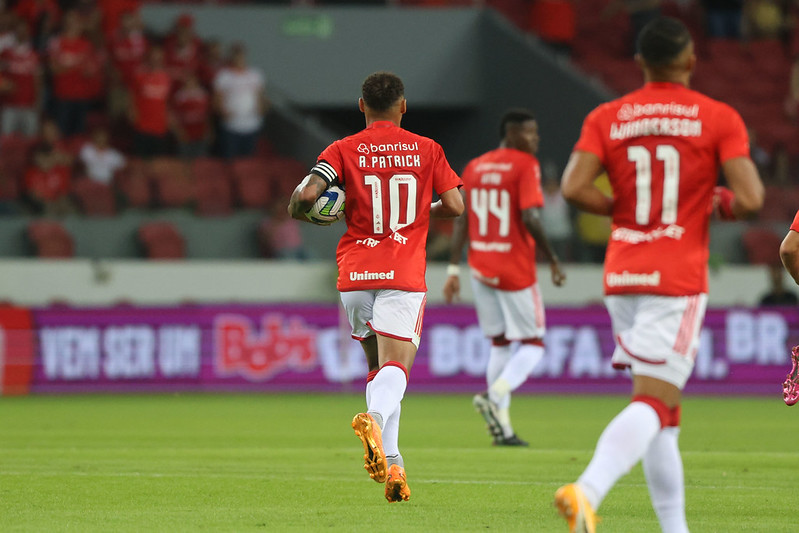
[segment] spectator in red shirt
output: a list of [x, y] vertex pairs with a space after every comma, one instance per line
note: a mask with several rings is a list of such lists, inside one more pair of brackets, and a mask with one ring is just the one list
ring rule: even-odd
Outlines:
[[138, 15], [140, 4], [139, 0], [97, 0], [102, 14], [102, 23], [101, 21], [102, 32], [107, 42], [110, 42], [120, 28], [122, 22], [123, 14], [128, 13], [134, 13]]
[[203, 46], [202, 42], [196, 35], [194, 29], [194, 18], [188, 14], [183, 14], [177, 19], [173, 33], [166, 38], [164, 46], [166, 67], [177, 87], [184, 82], [187, 76], [197, 74], [202, 56]]
[[219, 71], [224, 68], [226, 63], [221, 42], [215, 39], [206, 41], [198, 72], [200, 81], [203, 86], [210, 90], [212, 89], [214, 80]]
[[60, 10], [57, 3], [53, 0], [20, 0], [14, 8], [14, 12], [18, 17], [26, 22], [34, 43], [34, 48], [41, 50], [46, 38], [51, 34], [59, 19], [60, 15]]
[[69, 195], [71, 180], [71, 168], [65, 165], [52, 144], [42, 142], [33, 149], [32, 164], [25, 173], [24, 182], [24, 195], [27, 202], [34, 212], [38, 214], [61, 216], [74, 210]]
[[130, 93], [134, 85], [135, 73], [142, 66], [148, 49], [148, 41], [142, 30], [141, 20], [136, 12], [126, 12], [121, 15], [120, 22], [120, 27], [110, 42], [109, 50], [113, 67], [111, 71], [111, 83], [108, 96], [109, 112], [112, 119], [118, 118], [126, 113], [130, 102]]
[[33, 48], [27, 24], [23, 21], [18, 21], [16, 29], [16, 44], [0, 53], [0, 63], [3, 75], [9, 80], [10, 90], [4, 95], [2, 115], [0, 122], [0, 133], [7, 135], [17, 133], [27, 137], [35, 137], [39, 130], [39, 119], [41, 108], [41, 98], [42, 68], [39, 56]]
[[140, 157], [149, 158], [167, 154], [169, 150], [168, 132], [169, 128], [169, 99], [172, 81], [164, 66], [164, 52], [160, 46], [152, 46], [148, 52], [147, 61], [135, 75], [132, 104], [130, 108], [130, 116], [134, 129], [134, 154]]
[[86, 115], [88, 111], [92, 89], [91, 84], [87, 82], [96, 74], [98, 66], [93, 59], [93, 46], [83, 35], [82, 23], [77, 13], [71, 10], [64, 15], [64, 28], [60, 34], [52, 38], [49, 44], [49, 62], [52, 76], [55, 118], [63, 135], [68, 136], [84, 132]]
[[208, 91], [201, 85], [196, 75], [189, 75], [182, 87], [173, 95], [173, 127], [178, 143], [178, 152], [180, 156], [189, 159], [207, 155], [211, 132], [210, 121], [210, 99]]

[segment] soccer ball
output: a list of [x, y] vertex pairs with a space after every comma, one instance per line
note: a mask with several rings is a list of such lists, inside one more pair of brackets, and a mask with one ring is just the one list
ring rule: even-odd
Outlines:
[[335, 185], [331, 185], [316, 201], [314, 205], [305, 213], [306, 218], [315, 224], [322, 225], [328, 225], [343, 219], [345, 214], [345, 195], [344, 190]]

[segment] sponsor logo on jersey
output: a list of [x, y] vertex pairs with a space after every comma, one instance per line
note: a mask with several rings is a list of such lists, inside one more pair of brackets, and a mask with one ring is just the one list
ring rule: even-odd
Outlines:
[[356, 272], [350, 272], [349, 277], [351, 281], [385, 280], [394, 280], [395, 271], [393, 269], [386, 272], [372, 272], [368, 271]]
[[507, 253], [511, 251], [512, 244], [508, 242], [484, 241], [471, 241], [470, 246], [473, 250], [484, 252], [494, 252]]
[[609, 287], [644, 286], [649, 286], [654, 287], [660, 285], [661, 274], [658, 270], [651, 273], [632, 273], [626, 270], [620, 273], [608, 272], [606, 278], [606, 282]]
[[697, 103], [690, 106], [673, 102], [667, 103], [647, 103], [649, 104], [627, 103], [623, 104], [619, 109], [617, 113], [617, 120], [626, 121], [632, 120], [640, 116], [665, 115], [693, 118], [698, 117], [699, 107]]
[[701, 137], [702, 133], [702, 121], [698, 120], [671, 118], [645, 118], [629, 122], [612, 123], [610, 130], [610, 140], [623, 140], [631, 138], [649, 136]]
[[513, 170], [513, 164], [509, 162], [484, 162], [478, 164], [475, 169], [476, 172], [507, 172]]
[[383, 152], [381, 153], [389, 152], [418, 151], [419, 149], [418, 142], [410, 143], [398, 142], [397, 143], [371, 144], [361, 143], [358, 147], [358, 152], [366, 154], [370, 152], [374, 153], [377, 152]]
[[395, 232], [391, 234], [391, 238], [395, 241], [399, 243], [404, 245], [408, 243], [408, 238], [403, 236], [397, 232]]
[[621, 241], [632, 244], [636, 244], [655, 241], [661, 238], [671, 238], [679, 241], [685, 233], [685, 228], [675, 224], [668, 225], [670, 226], [656, 228], [648, 232], [644, 232], [628, 228], [621, 227], [614, 229], [611, 235], [611, 240], [616, 241]]
[[365, 238], [367, 239], [362, 239], [356, 240], [356, 245], [358, 244], [363, 245], [367, 247], [372, 248], [376, 247], [379, 243], [380, 241], [377, 240], [372, 238]]

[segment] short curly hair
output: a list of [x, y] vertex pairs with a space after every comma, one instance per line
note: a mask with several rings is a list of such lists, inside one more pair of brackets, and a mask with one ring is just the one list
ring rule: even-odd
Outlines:
[[396, 75], [390, 72], [380, 71], [372, 74], [365, 79], [362, 86], [362, 97], [366, 105], [374, 111], [383, 112], [388, 110], [404, 97], [404, 86], [402, 80]]
[[677, 19], [669, 17], [660, 17], [647, 24], [641, 31], [637, 39], [637, 51], [645, 62], [652, 67], [666, 67], [679, 56], [692, 40], [690, 33], [686, 25]]

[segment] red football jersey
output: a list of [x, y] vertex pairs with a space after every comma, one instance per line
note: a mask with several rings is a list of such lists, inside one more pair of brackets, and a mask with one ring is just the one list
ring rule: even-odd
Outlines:
[[137, 71], [135, 77], [134, 99], [136, 111], [136, 129], [142, 132], [153, 135], [165, 135], [168, 130], [168, 106], [172, 80], [165, 70], [155, 70], [144, 69]]
[[337, 288], [341, 291], [380, 289], [394, 289], [417, 292], [425, 291], [426, 253], [425, 249], [433, 190], [440, 194], [461, 185], [461, 180], [449, 165], [440, 145], [430, 139], [409, 132], [388, 121], [374, 123], [359, 133], [335, 142], [323, 151], [312, 171], [330, 183], [337, 182], [346, 190], [346, 216], [347, 230], [337, 247], [338, 279]]
[[520, 290], [531, 286], [536, 282], [535, 259], [535, 242], [522, 221], [521, 212], [525, 209], [544, 206], [540, 182], [540, 167], [537, 159], [528, 153], [508, 148], [499, 148], [472, 160], [467, 166], [462, 175], [468, 208], [469, 250], [468, 255], [469, 264], [475, 277], [487, 285], [503, 290]]
[[175, 115], [187, 136], [189, 141], [196, 141], [204, 139], [207, 135], [208, 131], [210, 111], [210, 101], [208, 93], [203, 87], [199, 86], [194, 88], [184, 87], [178, 90], [173, 97]]
[[793, 221], [789, 229], [794, 231], [799, 232], [799, 212], [798, 210]]
[[50, 42], [48, 49], [49, 57], [63, 70], [53, 75], [53, 91], [56, 98], [67, 100], [76, 100], [87, 99], [91, 97], [90, 90], [86, 83], [89, 76], [87, 66], [91, 60], [93, 50], [90, 42], [82, 37], [73, 38], [61, 37], [54, 37]]
[[606, 294], [652, 294], [676, 296], [708, 292], [707, 274], [709, 225], [713, 192], [722, 162], [738, 157], [750, 157], [748, 135], [741, 116], [729, 106], [680, 85], [671, 83], [648, 83], [641, 89], [598, 107], [587, 116], [576, 149], [596, 154], [607, 171], [613, 191], [612, 233], [606, 254], [604, 282]]
[[38, 92], [37, 79], [41, 71], [41, 66], [38, 54], [32, 48], [28, 43], [16, 45], [3, 51], [0, 55], [0, 59], [4, 64], [3, 71], [12, 83], [13, 89], [5, 96], [4, 101], [7, 105], [22, 107], [34, 107], [38, 99]]

